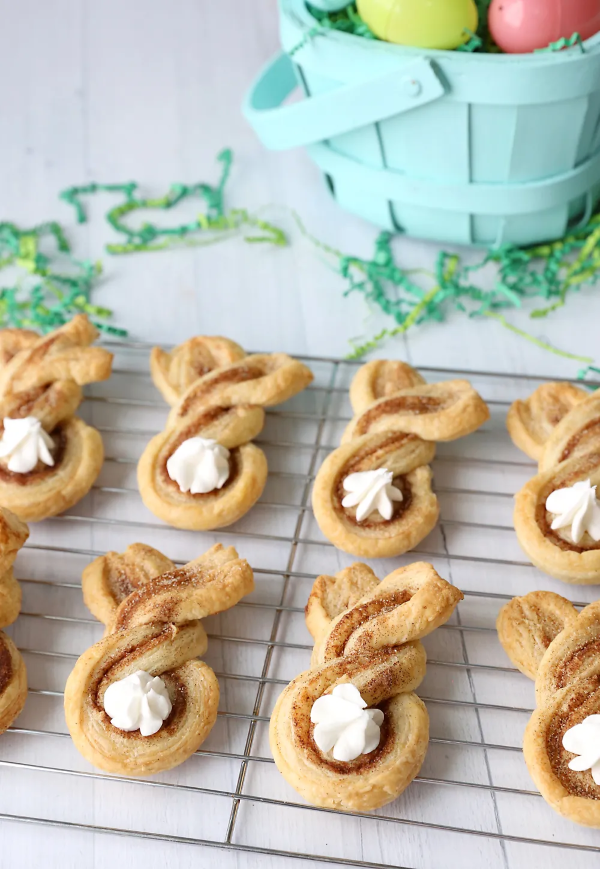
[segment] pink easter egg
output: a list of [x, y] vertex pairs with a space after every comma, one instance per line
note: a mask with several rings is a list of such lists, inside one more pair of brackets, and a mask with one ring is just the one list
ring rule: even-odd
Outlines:
[[489, 26], [492, 37], [502, 50], [509, 53], [526, 53], [545, 47], [561, 38], [569, 38], [577, 31], [582, 39], [587, 39], [600, 31], [600, 0], [492, 0], [489, 12]]

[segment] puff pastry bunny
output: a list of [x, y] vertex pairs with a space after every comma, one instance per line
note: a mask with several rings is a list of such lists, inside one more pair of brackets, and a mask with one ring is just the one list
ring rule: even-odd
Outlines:
[[[13, 573], [13, 564], [18, 551], [22, 547], [29, 535], [27, 526], [8, 510], [0, 507], [0, 629], [15, 622], [21, 608], [21, 589]], [[13, 641], [0, 630], [0, 735], [8, 728], [19, 714], [24, 706], [27, 694], [27, 680], [25, 664]]]
[[554, 810], [578, 824], [600, 828], [600, 769], [598, 743], [600, 732], [600, 602], [591, 604], [578, 613], [569, 601], [551, 592], [535, 592], [509, 602], [500, 613], [497, 625], [500, 639], [508, 655], [521, 671], [535, 680], [536, 708], [525, 730], [523, 749], [527, 767], [540, 793]]
[[42, 338], [27, 330], [0, 329], [0, 502], [23, 519], [35, 521], [58, 514], [77, 502], [88, 492], [99, 473], [103, 462], [103, 445], [99, 433], [74, 415], [82, 399], [81, 385], [107, 379], [111, 374], [112, 355], [104, 349], [90, 346], [99, 333], [84, 315], [77, 315], [70, 322]]
[[328, 456], [318, 472], [313, 489], [313, 510], [321, 531], [337, 547], [354, 555], [366, 557], [393, 557], [414, 548], [435, 526], [439, 513], [438, 501], [431, 487], [432, 474], [429, 465], [434, 458], [436, 441], [450, 441], [475, 431], [490, 417], [487, 405], [467, 381], [457, 380], [427, 385], [421, 376], [409, 366], [400, 361], [371, 361], [359, 369], [350, 387], [350, 399], [355, 415], [343, 434], [341, 446]]
[[396, 570], [380, 582], [367, 565], [357, 563], [333, 576], [321, 576], [316, 580], [306, 608], [306, 623], [315, 641], [311, 668], [292, 681], [278, 698], [270, 721], [270, 745], [277, 767], [287, 781], [309, 802], [316, 806], [351, 811], [374, 810], [397, 798], [418, 773], [428, 748], [429, 718], [423, 702], [413, 693], [425, 676], [426, 654], [419, 640], [448, 620], [463, 595], [458, 589], [441, 579], [431, 565], [419, 562]]
[[165, 430], [149, 442], [138, 464], [138, 484], [144, 504], [157, 516], [175, 527], [193, 530], [207, 530], [230, 525], [246, 513], [260, 497], [266, 482], [268, 469], [265, 454], [251, 440], [263, 429], [265, 418], [264, 407], [282, 403], [307, 387], [314, 377], [307, 367], [283, 353], [246, 355], [237, 345], [223, 338], [192, 338], [168, 355], [155, 347], [151, 359], [151, 372], [157, 387], [173, 406]]
[[600, 505], [596, 497], [596, 486], [600, 481], [600, 393], [586, 394], [565, 384], [548, 384], [538, 389], [526, 402], [516, 402], [510, 409], [507, 423], [512, 437], [518, 446], [527, 447], [528, 453], [538, 459], [538, 473], [515, 496], [514, 524], [519, 543], [534, 565], [549, 574], [566, 582], [578, 584], [594, 584], [600, 582]]
[[106, 625], [105, 637], [81, 655], [67, 681], [64, 700], [67, 725], [76, 747], [87, 760], [104, 771], [132, 776], [144, 776], [170, 769], [184, 761], [200, 747], [216, 721], [220, 690], [213, 670], [197, 658], [207, 650], [207, 638], [200, 619], [230, 608], [254, 588], [253, 571], [232, 547], [213, 546], [208, 552], [178, 570], [157, 550], [135, 543], [122, 554], [112, 552], [95, 560], [83, 574], [84, 601]]

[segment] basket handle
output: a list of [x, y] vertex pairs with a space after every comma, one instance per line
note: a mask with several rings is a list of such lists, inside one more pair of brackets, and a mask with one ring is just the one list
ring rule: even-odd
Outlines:
[[343, 86], [317, 96], [286, 106], [281, 105], [298, 85], [293, 62], [288, 55], [282, 53], [275, 57], [264, 67], [250, 89], [243, 107], [244, 115], [266, 147], [277, 150], [307, 145], [374, 123], [433, 101], [444, 95], [446, 90], [431, 62], [425, 58], [419, 58], [392, 72], [374, 79]]

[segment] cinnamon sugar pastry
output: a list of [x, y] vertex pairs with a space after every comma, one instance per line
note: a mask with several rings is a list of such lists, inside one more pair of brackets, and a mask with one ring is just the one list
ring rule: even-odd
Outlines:
[[438, 520], [439, 506], [431, 487], [432, 472], [428, 464], [435, 458], [435, 441], [448, 441], [467, 435], [481, 426], [489, 417], [488, 407], [468, 382], [459, 380], [427, 385], [420, 374], [404, 363], [396, 361], [373, 361], [359, 368], [350, 388], [350, 398], [355, 415], [343, 434], [341, 446], [328, 456], [318, 472], [313, 489], [313, 510], [321, 531], [338, 548], [355, 555], [367, 557], [393, 557], [412, 549], [432, 530]]
[[584, 400], [589, 395], [586, 391], [567, 383], [554, 382], [540, 385], [528, 399], [513, 402], [507, 416], [507, 427], [510, 435], [516, 446], [532, 459], [539, 462], [545, 444], [557, 425], [569, 412], [577, 404]]
[[[182, 568], [156, 574], [169, 561], [155, 550], [135, 543], [122, 555], [111, 553], [96, 560], [86, 571], [84, 578], [86, 602], [106, 623], [106, 635], [78, 659], [65, 687], [65, 713], [68, 728], [79, 752], [95, 766], [108, 772], [133, 776], [144, 776], [169, 769], [185, 761], [202, 744], [216, 721], [220, 686], [210, 666], [196, 659], [207, 650], [207, 636], [199, 620], [232, 607], [254, 588], [253, 573], [247, 562], [239, 558], [235, 548], [218, 545]], [[132, 591], [124, 597], [124, 589]]]
[[[0, 628], [8, 626], [15, 621], [19, 613], [21, 604], [21, 589], [13, 574], [13, 566], [18, 550], [22, 547], [29, 535], [28, 527], [8, 510], [0, 508]], [[25, 664], [13, 641], [0, 630], [0, 735], [8, 728], [19, 714], [24, 706], [27, 694], [27, 681]]]
[[153, 381], [167, 402], [172, 406], [176, 405], [183, 394], [197, 379], [217, 368], [221, 368], [243, 359], [247, 354], [235, 341], [219, 336], [196, 336], [168, 352], [156, 346], [152, 349], [150, 357], [150, 368]]
[[[157, 516], [175, 527], [193, 530], [207, 530], [230, 525], [246, 513], [260, 497], [267, 479], [267, 464], [265, 454], [251, 441], [264, 427], [264, 407], [281, 403], [304, 389], [312, 380], [312, 374], [306, 366], [283, 353], [250, 355], [197, 376], [201, 359], [202, 369], [241, 351], [225, 339], [196, 338], [178, 348], [169, 357], [169, 365], [160, 353], [153, 352], [152, 374], [164, 395], [176, 400], [167, 422], [166, 429], [151, 440], [141, 457], [138, 467], [138, 484], [144, 504]], [[168, 390], [162, 372], [168, 369]], [[179, 392], [186, 382], [190, 384], [183, 392]]]
[[111, 373], [112, 354], [101, 348], [89, 346], [100, 334], [84, 315], [77, 315], [70, 322], [46, 336], [39, 337], [26, 330], [0, 329], [0, 502], [23, 519], [36, 521], [60, 513], [77, 502], [88, 492], [99, 473], [103, 462], [103, 445], [99, 433], [74, 415], [82, 399], [81, 385], [107, 379]]
[[[569, 583], [594, 584], [600, 582], [600, 505], [596, 497], [596, 486], [600, 481], [600, 395], [595, 393], [581, 400], [576, 400], [571, 409], [562, 416], [551, 430], [546, 429], [547, 435], [539, 454], [539, 472], [516, 495], [514, 522], [519, 543], [534, 565], [550, 575]], [[549, 384], [554, 388], [561, 384]]]
[[283, 691], [276, 703], [270, 722], [270, 745], [279, 772], [306, 800], [316, 806], [351, 811], [365, 811], [378, 808], [398, 797], [419, 772], [427, 750], [429, 729], [428, 714], [422, 701], [413, 693], [425, 676], [426, 654], [419, 640], [448, 620], [463, 594], [438, 576], [431, 564], [417, 563], [396, 570], [380, 583], [367, 565], [357, 563], [332, 577], [322, 575], [315, 583], [307, 605], [306, 623], [315, 641], [311, 668], [294, 679]]
[[[547, 592], [537, 592], [509, 603], [500, 615], [498, 627], [506, 651], [517, 666], [535, 679], [536, 708], [525, 730], [523, 749], [527, 767], [540, 793], [554, 810], [578, 824], [600, 828], [600, 768], [598, 747], [600, 712], [600, 602], [589, 605], [579, 613], [565, 599]], [[525, 647], [517, 644], [517, 655], [510, 636], [516, 634], [530, 638]], [[544, 644], [546, 648], [540, 658], [540, 647]]]

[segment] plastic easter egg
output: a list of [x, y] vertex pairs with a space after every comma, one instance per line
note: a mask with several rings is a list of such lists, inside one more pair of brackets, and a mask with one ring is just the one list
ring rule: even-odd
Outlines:
[[526, 53], [545, 47], [562, 38], [569, 38], [576, 32], [585, 40], [600, 31], [600, 0], [492, 0], [489, 12], [489, 28], [493, 39], [504, 52], [511, 53]]
[[435, 49], [453, 49], [469, 40], [470, 34], [476, 31], [478, 20], [478, 13], [474, 0], [357, 0], [357, 7], [359, 14], [376, 36], [389, 42], [410, 46]]
[[315, 8], [321, 11], [330, 13], [340, 11], [349, 5], [348, 0], [310, 0], [310, 5]]

